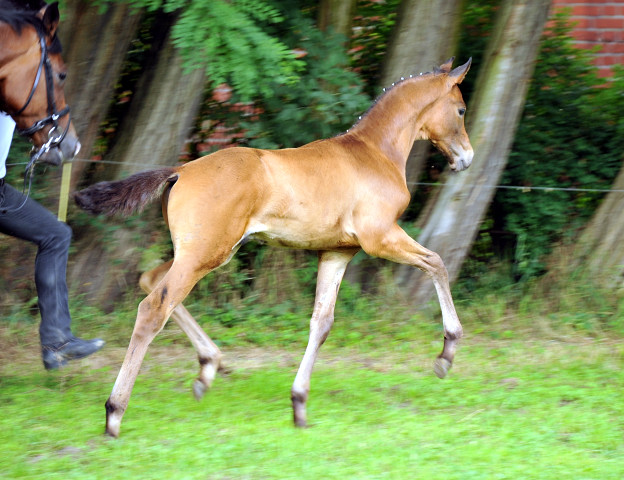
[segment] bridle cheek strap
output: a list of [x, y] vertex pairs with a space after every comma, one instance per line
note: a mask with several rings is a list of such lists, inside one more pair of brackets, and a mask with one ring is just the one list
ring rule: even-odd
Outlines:
[[[35, 78], [33, 86], [25, 104], [14, 116], [21, 114], [27, 107], [30, 103], [32, 99], [40, 81], [42, 70], [44, 73], [46, 82], [47, 108], [48, 116], [35, 122], [31, 127], [24, 129], [18, 129], [19, 134], [25, 136], [30, 137], [50, 124], [53, 125], [48, 134], [49, 139], [33, 156], [37, 159], [44, 153], [55, 147], [58, 147], [65, 137], [69, 129], [71, 121], [70, 108], [68, 105], [60, 111], [56, 112], [56, 105], [54, 97], [54, 83], [52, 66], [48, 54], [47, 46], [43, 34], [39, 34], [41, 53], [41, 58]], [[58, 128], [58, 120], [65, 115], [69, 115], [66, 127], [62, 133], [58, 136], [54, 138], [53, 134]]]

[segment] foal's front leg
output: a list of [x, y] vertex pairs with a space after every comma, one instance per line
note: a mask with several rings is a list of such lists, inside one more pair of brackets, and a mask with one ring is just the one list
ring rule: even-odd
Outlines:
[[450, 289], [447, 270], [439, 255], [423, 247], [405, 233], [398, 225], [394, 224], [391, 228], [377, 235], [372, 235], [360, 239], [365, 252], [371, 255], [390, 260], [398, 263], [411, 265], [420, 269], [429, 275], [435, 286], [441, 308], [444, 331], [444, 345], [442, 353], [438, 356], [434, 364], [434, 371], [439, 378], [444, 378], [452, 366], [458, 341], [463, 336], [463, 331], [455, 309]]
[[310, 324], [309, 342], [292, 387], [291, 395], [295, 425], [299, 427], [307, 426], [306, 403], [309, 395], [311, 374], [318, 352], [328, 335], [334, 320], [334, 309], [339, 287], [348, 263], [359, 249], [354, 250], [319, 252], [319, 260], [317, 284], [314, 309]]

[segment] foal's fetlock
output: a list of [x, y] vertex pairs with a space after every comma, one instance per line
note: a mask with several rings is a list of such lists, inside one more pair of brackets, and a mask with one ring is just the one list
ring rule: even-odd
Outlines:
[[434, 372], [438, 378], [444, 378], [452, 366], [457, 346], [458, 341], [462, 334], [461, 329], [458, 334], [452, 335], [447, 332], [444, 339], [444, 347], [442, 352], [436, 359], [434, 363]]
[[121, 421], [125, 410], [111, 402], [109, 398], [105, 404], [106, 414], [106, 421], [105, 434], [115, 438], [119, 437]]
[[307, 427], [307, 415], [306, 408], [307, 394], [303, 394], [292, 391], [291, 394], [291, 398], [293, 410], [293, 417], [295, 427], [303, 428]]
[[221, 355], [215, 358], [199, 357], [200, 371], [198, 378], [193, 383], [193, 394], [197, 400], [201, 400], [206, 392], [206, 391], [210, 389], [220, 365], [221, 361], [220, 362]]

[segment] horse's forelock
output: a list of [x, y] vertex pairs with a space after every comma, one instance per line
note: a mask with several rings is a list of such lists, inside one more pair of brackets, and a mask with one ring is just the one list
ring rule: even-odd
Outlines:
[[[45, 28], [42, 21], [37, 15], [39, 11], [46, 3], [40, 0], [21, 1], [9, 0], [0, 0], [0, 21], [8, 24], [15, 31], [20, 35], [23, 28], [30, 26], [34, 28], [40, 33], [45, 35]], [[61, 53], [62, 47], [57, 35], [54, 35], [48, 50], [52, 54]]]

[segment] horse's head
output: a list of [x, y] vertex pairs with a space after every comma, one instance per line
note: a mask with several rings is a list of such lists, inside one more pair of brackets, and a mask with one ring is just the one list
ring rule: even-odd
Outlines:
[[71, 159], [78, 153], [80, 146], [69, 112], [69, 107], [65, 102], [64, 87], [67, 70], [60, 53], [60, 44], [56, 36], [59, 19], [58, 3], [43, 6], [39, 12], [19, 11], [11, 17], [7, 17], [7, 23], [0, 25], [5, 34], [2, 38], [2, 57], [0, 84], [0, 110], [4, 110], [12, 116], [20, 133], [30, 138], [34, 146], [33, 153], [40, 160], [48, 163], [59, 164], [65, 159]]
[[464, 102], [458, 85], [462, 82], [471, 64], [471, 58], [463, 65], [451, 70], [453, 59], [452, 58], [435, 70], [439, 81], [443, 82], [443, 92], [424, 114], [423, 123], [423, 130], [427, 137], [448, 159], [450, 168], [455, 171], [462, 171], [471, 165], [474, 153], [464, 125], [464, 117], [466, 110], [466, 106]]

